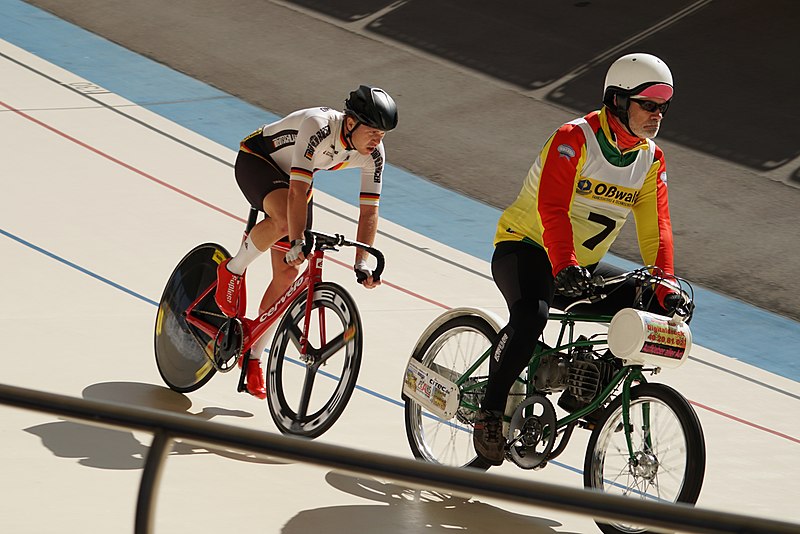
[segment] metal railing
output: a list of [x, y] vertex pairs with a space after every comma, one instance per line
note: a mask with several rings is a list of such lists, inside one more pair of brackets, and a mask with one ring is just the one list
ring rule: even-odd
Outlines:
[[374, 476], [448, 492], [478, 496], [540, 506], [571, 513], [644, 525], [654, 528], [704, 533], [799, 533], [800, 525], [790, 523], [702, 509], [680, 504], [658, 503], [477, 471], [443, 466], [382, 454], [347, 448], [197, 419], [187, 415], [162, 412], [157, 410], [78, 398], [0, 384], [0, 403], [23, 409], [38, 411], [95, 424], [149, 432], [154, 435], [142, 474], [135, 517], [134, 534], [149, 534], [153, 532], [154, 515], [160, 477], [165, 460], [175, 438], [205, 446], [230, 448]]

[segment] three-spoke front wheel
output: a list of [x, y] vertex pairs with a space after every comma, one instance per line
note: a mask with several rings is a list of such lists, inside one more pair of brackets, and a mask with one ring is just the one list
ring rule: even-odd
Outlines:
[[[361, 321], [355, 302], [346, 290], [337, 283], [324, 282], [314, 286], [311, 312], [306, 326], [306, 306], [309, 291], [304, 291], [290, 306], [284, 315], [275, 334], [267, 364], [268, 404], [272, 419], [282, 433], [311, 438], [318, 437], [330, 428], [342, 414], [355, 388], [361, 361], [363, 338]], [[307, 326], [306, 354], [301, 353], [302, 338]]]
[[[584, 483], [586, 487], [628, 497], [656, 501], [693, 504], [697, 501], [704, 477], [706, 454], [703, 432], [696, 414], [686, 399], [673, 389], [663, 384], [642, 384], [631, 389], [628, 432], [625, 431], [622, 395], [618, 396], [608, 407], [602, 420], [598, 422], [589, 440], [584, 464]], [[646, 527], [624, 523], [597, 523], [605, 534], [646, 532]], [[628, 436], [632, 445], [629, 449]]]

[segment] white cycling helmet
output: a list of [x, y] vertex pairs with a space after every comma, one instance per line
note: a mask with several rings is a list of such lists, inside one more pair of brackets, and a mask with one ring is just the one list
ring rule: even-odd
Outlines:
[[605, 78], [603, 103], [628, 127], [628, 108], [630, 104], [629, 99], [636, 96], [641, 97], [659, 98], [669, 101], [673, 95], [673, 78], [669, 67], [660, 59], [654, 55], [643, 53], [632, 53], [624, 56], [616, 60], [610, 67]]

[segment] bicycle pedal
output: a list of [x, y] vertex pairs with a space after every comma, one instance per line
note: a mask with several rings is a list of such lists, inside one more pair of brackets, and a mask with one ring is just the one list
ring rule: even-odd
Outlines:
[[578, 426], [586, 430], [592, 431], [596, 427], [596, 423], [592, 421], [588, 421], [580, 420], [578, 422]]

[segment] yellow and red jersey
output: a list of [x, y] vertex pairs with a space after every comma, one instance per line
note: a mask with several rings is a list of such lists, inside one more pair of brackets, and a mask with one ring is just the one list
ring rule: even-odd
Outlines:
[[555, 274], [568, 265], [588, 266], [597, 263], [608, 251], [632, 210], [634, 214], [640, 251], [645, 265], [656, 265], [669, 274], [674, 274], [672, 227], [669, 216], [666, 167], [663, 153], [652, 140], [643, 140], [628, 150], [620, 150], [616, 143], [604, 108], [563, 125], [548, 140], [528, 173], [518, 197], [502, 214], [498, 223], [495, 242], [523, 240], [537, 244], [546, 250]]

